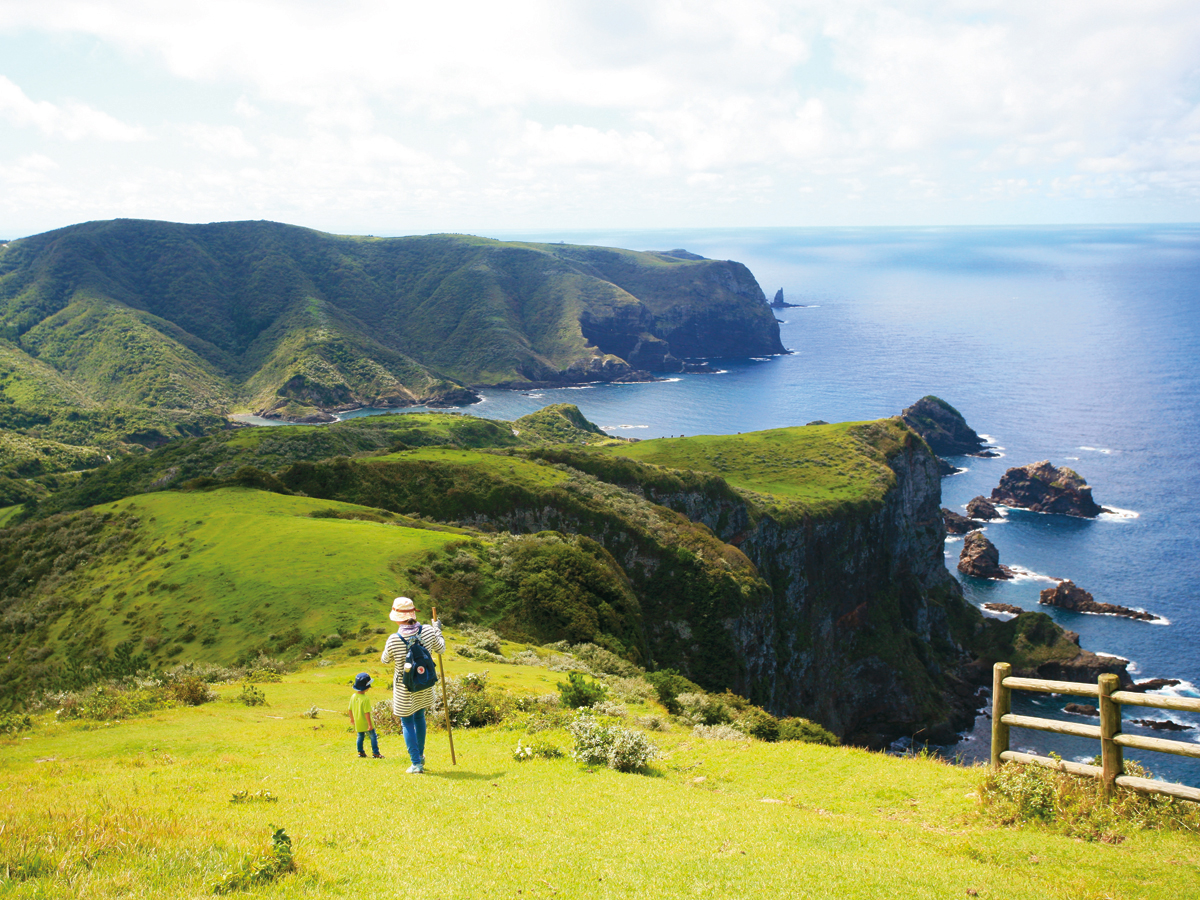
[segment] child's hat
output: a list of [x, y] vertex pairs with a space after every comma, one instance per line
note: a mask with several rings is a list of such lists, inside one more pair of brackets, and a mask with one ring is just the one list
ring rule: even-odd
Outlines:
[[365, 690], [371, 686], [373, 682], [372, 676], [365, 672], [361, 672], [356, 677], [353, 686], [355, 690], [360, 691]]
[[399, 622], [409, 619], [414, 618], [415, 610], [415, 606], [412, 600], [407, 597], [396, 597], [393, 603], [391, 612], [389, 618], [394, 622]]

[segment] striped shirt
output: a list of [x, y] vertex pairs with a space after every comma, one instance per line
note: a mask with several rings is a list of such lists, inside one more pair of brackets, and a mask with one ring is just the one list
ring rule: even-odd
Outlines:
[[[402, 641], [400, 633], [393, 633], [388, 638], [381, 656], [381, 663], [394, 663], [393, 706], [393, 714], [401, 717], [413, 715], [418, 710], [431, 708], [433, 704], [433, 687], [410, 693], [405, 687], [403, 681], [404, 667], [407, 651], [404, 640], [412, 641], [412, 635], [405, 635]], [[419, 641], [433, 654], [443, 653], [446, 643], [440, 632], [440, 623], [422, 625]]]

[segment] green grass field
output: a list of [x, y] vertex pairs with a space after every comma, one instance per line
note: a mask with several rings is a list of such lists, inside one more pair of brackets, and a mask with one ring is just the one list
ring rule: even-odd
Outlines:
[[828, 513], [847, 504], [877, 504], [896, 479], [886, 460], [914, 438], [897, 419], [868, 422], [782, 428], [737, 435], [658, 439], [605, 447], [604, 452], [669, 468], [707, 472], [722, 476], [730, 485], [770, 497], [769, 503], [781, 502], [808, 514]]
[[[377, 677], [374, 700], [386, 698], [390, 672], [374, 657], [348, 658], [349, 645], [317, 665], [261, 686], [269, 705], [248, 708], [236, 702], [239, 686], [223, 686], [216, 702], [113, 723], [39, 722], [33, 731], [0, 742], [0, 897], [210, 897], [213, 883], [282, 826], [292, 840], [298, 871], [252, 889], [262, 897], [648, 897], [952, 898], [960, 897], [1082, 900], [1195, 897], [1200, 889], [1200, 844], [1193, 835], [1134, 831], [1120, 844], [1085, 842], [1035, 827], [1000, 827], [981, 813], [977, 791], [982, 772], [925, 759], [900, 759], [848, 748], [699, 739], [682, 726], [650, 734], [664, 754], [642, 775], [587, 769], [570, 759], [515, 761], [511, 754], [524, 730], [502, 726], [455, 731], [458, 765], [451, 765], [445, 732], [430, 730], [427, 775], [410, 777], [400, 736], [380, 737], [385, 760], [357, 759], [343, 712], [354, 672], [365, 668]], [[490, 665], [492, 683], [518, 693], [545, 694], [564, 676], [541, 667]], [[447, 650], [449, 675], [482, 669]], [[252, 795], [248, 802], [231, 803], [235, 791]], [[315, 720], [302, 715], [313, 705], [322, 709]]]

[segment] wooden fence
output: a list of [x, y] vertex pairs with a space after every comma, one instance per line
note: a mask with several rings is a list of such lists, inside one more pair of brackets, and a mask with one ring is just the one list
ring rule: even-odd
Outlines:
[[[1200, 758], [1200, 744], [1139, 736], [1121, 733], [1122, 706], [1127, 705], [1200, 713], [1200, 699], [1152, 696], [1121, 690], [1115, 674], [1100, 674], [1097, 685], [1013, 677], [1010, 663], [998, 663], [994, 666], [991, 763], [993, 769], [1008, 761], [1034, 764], [1070, 773], [1100, 778], [1105, 796], [1111, 796], [1115, 785], [1144, 793], [1158, 793], [1200, 803], [1200, 788], [1123, 774], [1123, 751], [1126, 747]], [[1101, 723], [1097, 726], [1011, 714], [1011, 693], [1015, 689], [1097, 698]], [[1095, 739], [1101, 741], [1100, 766], [1055, 759], [1009, 750], [1009, 734], [1011, 726]]]

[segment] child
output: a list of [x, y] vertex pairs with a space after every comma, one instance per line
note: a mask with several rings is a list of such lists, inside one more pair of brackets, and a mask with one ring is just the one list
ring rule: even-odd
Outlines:
[[367, 757], [364, 748], [364, 735], [369, 734], [374, 758], [379, 759], [384, 758], [378, 748], [377, 736], [373, 722], [370, 702], [366, 696], [366, 691], [371, 685], [373, 680], [368, 673], [364, 672], [358, 674], [353, 684], [355, 692], [350, 701], [349, 708], [349, 716], [357, 733], [357, 748], [359, 757]]

